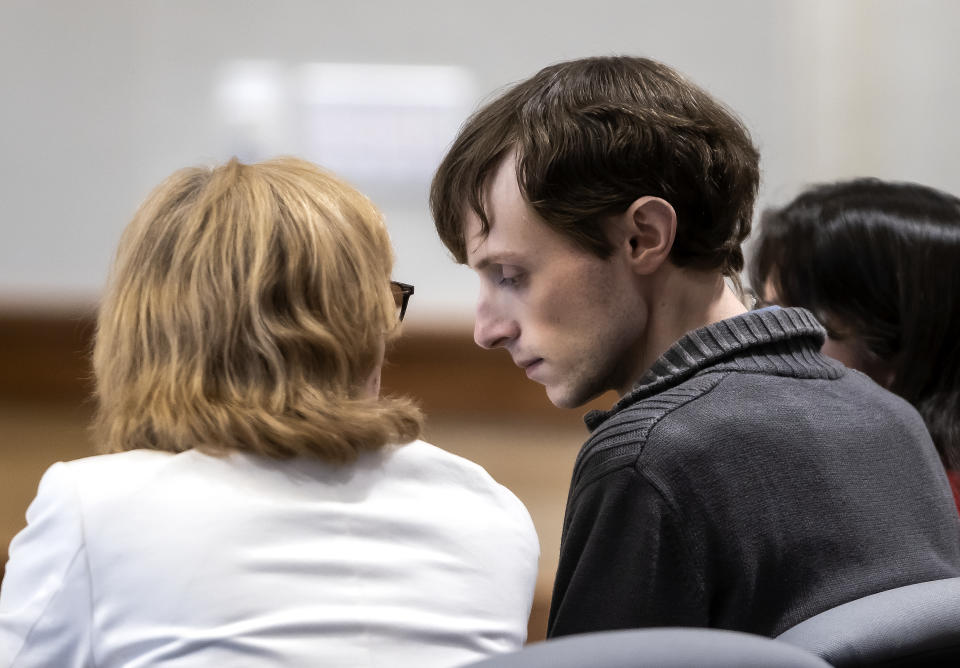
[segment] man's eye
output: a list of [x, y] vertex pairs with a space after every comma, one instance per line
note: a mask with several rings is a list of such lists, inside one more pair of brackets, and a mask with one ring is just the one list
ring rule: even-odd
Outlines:
[[508, 287], [513, 287], [517, 286], [522, 278], [523, 273], [515, 270], [502, 270], [500, 276], [499, 284]]

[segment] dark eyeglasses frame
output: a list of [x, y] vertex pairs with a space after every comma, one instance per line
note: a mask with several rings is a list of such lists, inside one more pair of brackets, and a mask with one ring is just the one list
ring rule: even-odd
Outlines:
[[410, 296], [414, 293], [414, 285], [403, 283], [395, 281], [391, 281], [391, 287], [396, 304], [399, 309], [399, 321], [403, 320]]

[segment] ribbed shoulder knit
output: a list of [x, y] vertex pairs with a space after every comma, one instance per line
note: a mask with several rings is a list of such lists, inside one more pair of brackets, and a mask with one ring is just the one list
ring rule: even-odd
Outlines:
[[810, 312], [801, 308], [775, 308], [748, 312], [689, 332], [668, 349], [651, 367], [632, 390], [607, 411], [592, 411], [584, 417], [592, 435], [580, 452], [574, 467], [573, 484], [574, 488], [638, 456], [652, 428], [670, 412], [706, 394], [721, 381], [727, 372], [757, 373], [798, 378], [838, 378], [848, 371], [842, 365], [818, 352], [825, 339], [825, 330]]
[[657, 626], [715, 627], [774, 637], [800, 621], [850, 600], [906, 584], [956, 576], [960, 567], [960, 525], [939, 458], [920, 415], [906, 401], [818, 352], [825, 332], [809, 312], [791, 308], [746, 313], [687, 333], [659, 358], [629, 393], [610, 410], [588, 416], [592, 434], [578, 457], [566, 509], [547, 637], [612, 629]]

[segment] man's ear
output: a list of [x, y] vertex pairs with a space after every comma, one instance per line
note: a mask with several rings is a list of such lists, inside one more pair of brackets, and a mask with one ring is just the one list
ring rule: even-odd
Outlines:
[[622, 220], [625, 234], [622, 238], [635, 271], [640, 274], [652, 274], [667, 260], [675, 240], [677, 221], [676, 212], [670, 203], [658, 197], [645, 196], [634, 201], [623, 215]]

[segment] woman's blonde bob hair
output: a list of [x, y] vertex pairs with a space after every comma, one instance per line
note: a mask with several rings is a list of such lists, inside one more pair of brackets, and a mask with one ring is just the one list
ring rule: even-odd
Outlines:
[[372, 397], [366, 387], [372, 373], [378, 373], [385, 341], [397, 331], [397, 312], [389, 284], [393, 261], [390, 239], [380, 214], [367, 197], [309, 162], [283, 157], [250, 166], [234, 160], [214, 169], [190, 168], [177, 171], [151, 193], [123, 234], [99, 316], [93, 355], [98, 410], [93, 427], [102, 450], [112, 452], [143, 448], [177, 452], [193, 448], [215, 454], [242, 451], [280, 458], [308, 455], [339, 462], [351, 461], [362, 451], [413, 441], [420, 433], [423, 416], [407, 399]]

